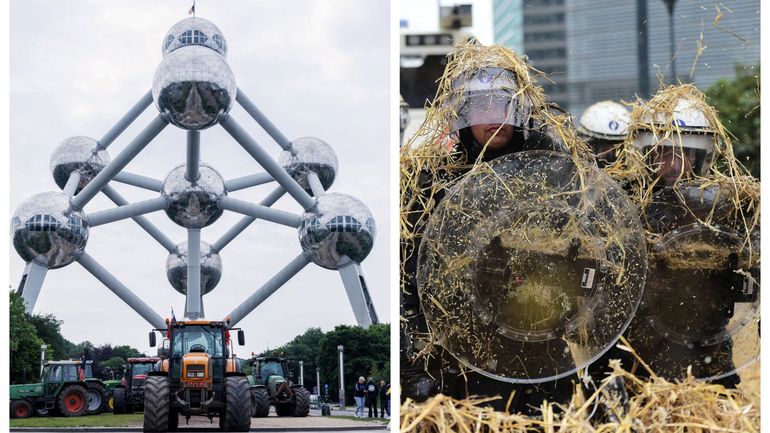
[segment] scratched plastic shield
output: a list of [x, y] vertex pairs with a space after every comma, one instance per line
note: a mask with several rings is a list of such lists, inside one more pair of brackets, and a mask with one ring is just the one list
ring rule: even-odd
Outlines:
[[641, 299], [646, 269], [646, 242], [636, 210], [618, 184], [594, 166], [574, 162], [569, 155], [548, 151], [528, 151], [501, 157], [467, 175], [450, 188], [428, 222], [418, 256], [418, 285], [421, 302], [430, 329], [437, 341], [467, 367], [501, 381], [523, 383], [545, 382], [571, 374], [601, 356], [625, 330]]

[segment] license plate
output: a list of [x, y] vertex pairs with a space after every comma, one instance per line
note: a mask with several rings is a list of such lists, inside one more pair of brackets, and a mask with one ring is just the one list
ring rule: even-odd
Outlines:
[[207, 388], [209, 387], [209, 383], [204, 381], [205, 382], [182, 382], [182, 386], [189, 388]]

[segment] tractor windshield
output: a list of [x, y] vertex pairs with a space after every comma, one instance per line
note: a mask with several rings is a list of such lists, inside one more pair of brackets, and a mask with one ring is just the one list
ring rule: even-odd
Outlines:
[[172, 351], [174, 357], [181, 356], [186, 353], [195, 352], [204, 352], [213, 357], [223, 357], [223, 345], [221, 328], [213, 328], [203, 325], [191, 325], [177, 328], [173, 340], [173, 346]]
[[268, 378], [271, 375], [279, 375], [284, 376], [282, 367], [279, 361], [262, 361], [259, 371], [260, 377], [264, 379]]
[[44, 375], [48, 372], [48, 378], [49, 382], [55, 382], [57, 383], [62, 382], [75, 381], [79, 381], [77, 372], [77, 368], [75, 365], [59, 364], [57, 365], [50, 365], [45, 368]]
[[171, 352], [171, 376], [177, 378], [181, 375], [181, 360], [184, 355], [191, 352], [206, 353], [212, 357], [213, 361], [214, 377], [221, 377], [224, 367], [224, 345], [222, 328], [218, 327], [203, 325], [182, 325], [174, 328], [172, 337]]
[[133, 364], [132, 368], [134, 376], [139, 375], [146, 375], [153, 370], [154, 363], [136, 363], [138, 364]]

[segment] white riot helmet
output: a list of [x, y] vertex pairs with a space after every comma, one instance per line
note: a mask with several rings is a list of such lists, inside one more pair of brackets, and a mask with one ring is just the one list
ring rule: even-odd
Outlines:
[[578, 135], [589, 144], [597, 157], [597, 162], [600, 168], [616, 161], [616, 147], [626, 139], [630, 118], [629, 113], [625, 106], [614, 101], [604, 100], [593, 104], [584, 111], [579, 121], [577, 128]]
[[593, 104], [585, 110], [580, 118], [577, 131], [584, 139], [597, 139], [609, 141], [620, 142], [624, 141], [628, 132], [628, 127], [630, 119], [629, 113], [625, 106], [619, 103], [609, 100], [605, 100]]
[[492, 124], [508, 124], [518, 127], [523, 127], [529, 120], [533, 105], [529, 97], [522, 92], [516, 75], [513, 71], [497, 67], [485, 67], [480, 69], [464, 74], [454, 80], [452, 84], [453, 90], [448, 100], [450, 111], [453, 115], [454, 119], [451, 132], [455, 132], [473, 125]]
[[666, 152], [674, 157], [685, 158], [690, 165], [693, 174], [704, 177], [708, 172], [712, 163], [713, 152], [717, 134], [702, 110], [698, 108], [694, 102], [686, 98], [680, 98], [672, 112], [657, 111], [653, 109], [646, 112], [641, 119], [642, 127], [638, 129], [633, 141], [634, 145], [650, 158], [655, 158]]

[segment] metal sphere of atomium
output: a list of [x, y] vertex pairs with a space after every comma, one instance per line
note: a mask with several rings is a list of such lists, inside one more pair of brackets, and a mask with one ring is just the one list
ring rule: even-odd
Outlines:
[[168, 53], [157, 68], [153, 81], [152, 93], [156, 106], [162, 117], [170, 123], [187, 130], [198, 130], [207, 128], [216, 124], [231, 110], [236, 93], [236, 85], [234, 75], [226, 61], [217, 51], [202, 45], [186, 45]]
[[73, 207], [69, 196], [60, 192], [46, 192], [32, 196], [20, 204], [13, 216], [11, 226], [11, 234], [14, 247], [23, 260], [27, 262], [33, 261], [49, 269], [61, 268], [73, 262], [83, 251], [86, 245], [89, 233], [88, 222], [82, 210]]
[[186, 179], [186, 168], [184, 164], [176, 167], [168, 174], [163, 184], [162, 195], [170, 201], [166, 213], [174, 222], [186, 228], [203, 228], [213, 223], [222, 215], [223, 211], [218, 205], [218, 201], [226, 195], [224, 180], [218, 172], [206, 164], [200, 163], [198, 179], [192, 182]]
[[75, 136], [63, 140], [55, 149], [50, 160], [50, 170], [57, 185], [63, 189], [73, 172], [78, 172], [81, 176], [76, 192], [81, 190], [110, 162], [110, 158], [106, 150], [101, 148], [95, 139], [83, 136]]
[[302, 215], [298, 231], [301, 247], [308, 258], [316, 264], [324, 268], [336, 270], [355, 262], [359, 263], [365, 259], [372, 249], [376, 235], [376, 226], [370, 210], [360, 201], [350, 196], [337, 193], [331, 193], [318, 198], [314, 208]]
[[[200, 279], [201, 293], [205, 295], [215, 288], [221, 278], [222, 272], [222, 263], [221, 256], [212, 249], [211, 245], [202, 241], [200, 243]], [[166, 265], [166, 271], [167, 277], [173, 288], [183, 295], [187, 295], [187, 288], [188, 242], [182, 242], [177, 245], [167, 258]]]
[[309, 137], [304, 137], [293, 140], [289, 149], [283, 151], [280, 155], [278, 159], [279, 164], [288, 172], [290, 176], [302, 186], [308, 193], [312, 192], [307, 179], [307, 174], [312, 171], [316, 173], [324, 189], [328, 189], [332, 184], [335, 178], [338, 166], [338, 161], [335, 153], [331, 146], [325, 142], [317, 138]]
[[214, 50], [223, 56], [227, 56], [227, 43], [218, 27], [208, 20], [196, 17], [191, 17], [180, 21], [170, 28], [163, 40], [162, 53], [164, 56], [173, 51], [184, 46], [195, 45], [205, 46]]

